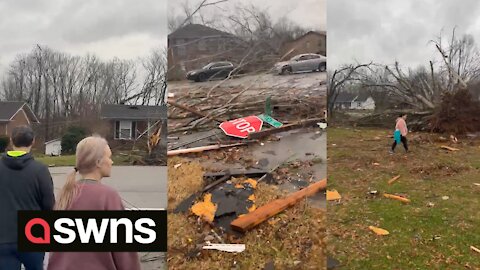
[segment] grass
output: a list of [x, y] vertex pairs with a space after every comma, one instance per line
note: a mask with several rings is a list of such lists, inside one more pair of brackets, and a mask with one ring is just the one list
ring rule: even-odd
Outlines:
[[[204, 244], [205, 237], [211, 233], [211, 227], [203, 222], [199, 222], [196, 217], [183, 213], [175, 214], [170, 211], [186, 197], [203, 187], [203, 170], [199, 163], [176, 158], [168, 159], [169, 188], [168, 201], [169, 212], [168, 217], [168, 269], [262, 269], [270, 262], [274, 263], [276, 269], [321, 269], [326, 262], [325, 249], [325, 211], [313, 208], [302, 202], [275, 216], [248, 232], [237, 240], [226, 237], [224, 239], [226, 243], [241, 243], [246, 245], [246, 251], [236, 254], [218, 251], [203, 251], [194, 256], [198, 247]], [[258, 207], [285, 195], [275, 186], [260, 183], [255, 192], [255, 203]], [[215, 240], [211, 242], [219, 242]]]
[[[48, 166], [53, 165], [58, 167], [59, 166], [75, 166], [75, 155], [50, 156], [43, 155], [39, 154], [35, 154], [34, 156], [36, 160]], [[131, 165], [127, 156], [119, 155], [113, 155], [112, 157], [113, 163], [114, 161], [114, 166], [129, 165]]]
[[[393, 139], [387, 138], [389, 131], [375, 129], [331, 128], [328, 132], [328, 163], [329, 189], [336, 188], [343, 197], [341, 203], [329, 203], [327, 215], [328, 225], [328, 253], [341, 262], [344, 269], [480, 269], [480, 254], [470, 251], [470, 246], [480, 247], [480, 188], [472, 183], [480, 183], [480, 141], [463, 139], [459, 144], [438, 141], [440, 136], [427, 134], [409, 134], [411, 152], [406, 155], [400, 146], [394, 155], [389, 155], [388, 150]], [[398, 201], [381, 197], [382, 192], [404, 195], [413, 201], [409, 204], [403, 204]], [[369, 225], [380, 227], [390, 232], [389, 236], [377, 236], [367, 229]], [[461, 150], [456, 152], [449, 152], [440, 149], [440, 145], [449, 145]], [[388, 186], [387, 181], [397, 175], [401, 175], [400, 179]], [[380, 195], [374, 196], [369, 194], [369, 190], [377, 190]], [[449, 196], [449, 200], [443, 200], [442, 196]]]

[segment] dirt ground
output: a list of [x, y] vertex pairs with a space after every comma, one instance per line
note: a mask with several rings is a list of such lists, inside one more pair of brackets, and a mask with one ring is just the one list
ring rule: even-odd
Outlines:
[[[411, 153], [405, 154], [402, 147], [398, 146], [394, 155], [389, 155], [388, 151], [393, 140], [389, 131], [384, 129], [360, 128], [330, 128], [328, 132], [328, 163], [329, 189], [337, 189], [342, 196], [341, 201], [328, 203], [328, 254], [341, 262], [341, 269], [480, 269], [480, 254], [471, 250], [471, 246], [480, 247], [480, 217], [478, 209], [480, 189], [480, 140], [463, 137], [456, 143], [449, 139], [449, 134], [409, 133]], [[410, 203], [404, 204], [396, 200], [384, 198], [383, 193], [395, 194], [410, 199]], [[387, 230], [391, 234], [379, 237], [369, 230], [368, 226], [375, 226]], [[441, 149], [442, 145], [460, 149], [456, 151]], [[400, 178], [391, 184], [387, 181], [400, 174]]]
[[[275, 216], [239, 238], [221, 234], [221, 232], [188, 213], [174, 214], [170, 211], [183, 199], [202, 188], [204, 170], [199, 162], [185, 159], [175, 158], [168, 160], [169, 172], [169, 214], [168, 263], [169, 269], [262, 269], [267, 266], [274, 265], [276, 269], [322, 269], [326, 263], [324, 238], [325, 234], [325, 211], [310, 207], [306, 201], [301, 202], [280, 214]], [[246, 244], [246, 250], [238, 254], [215, 251], [203, 251], [199, 249], [208, 237], [212, 237], [216, 233], [227, 243], [241, 243]], [[255, 192], [256, 203], [257, 207], [285, 195], [278, 186], [260, 183]]]

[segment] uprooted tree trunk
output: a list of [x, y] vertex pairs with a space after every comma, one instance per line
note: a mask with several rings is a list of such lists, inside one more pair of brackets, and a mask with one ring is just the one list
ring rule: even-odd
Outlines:
[[480, 131], [480, 102], [473, 99], [471, 93], [465, 89], [460, 89], [452, 93], [448, 92], [443, 93], [442, 101], [436, 109], [431, 120], [431, 128], [432, 132], [449, 133], [460, 135], [470, 132]]

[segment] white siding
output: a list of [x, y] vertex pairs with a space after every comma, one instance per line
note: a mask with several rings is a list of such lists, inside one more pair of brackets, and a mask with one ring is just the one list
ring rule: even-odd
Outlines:
[[45, 150], [45, 155], [54, 155], [56, 156], [61, 155], [61, 142], [60, 140], [57, 140], [53, 141], [46, 143]]

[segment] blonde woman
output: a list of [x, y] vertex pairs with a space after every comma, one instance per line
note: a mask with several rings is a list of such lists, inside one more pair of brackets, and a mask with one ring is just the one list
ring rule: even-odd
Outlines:
[[[101, 183], [102, 178], [110, 176], [113, 162], [111, 158], [111, 151], [106, 140], [97, 136], [92, 136], [84, 139], [78, 143], [76, 150], [76, 168], [68, 175], [67, 180], [61, 191], [55, 207], [56, 210], [124, 210], [123, 204], [119, 195], [115, 190]], [[51, 252], [49, 258], [48, 270], [119, 270], [123, 269], [134, 270], [141, 269], [137, 252]], [[77, 171], [81, 175], [80, 180], [76, 180]]]

